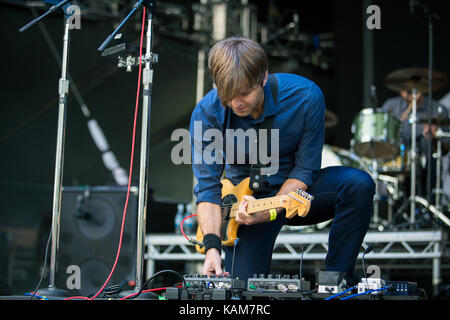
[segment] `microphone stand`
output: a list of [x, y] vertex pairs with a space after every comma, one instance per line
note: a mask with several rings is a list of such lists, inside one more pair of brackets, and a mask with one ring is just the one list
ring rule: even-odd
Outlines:
[[[66, 121], [67, 101], [69, 89], [68, 71], [69, 55], [70, 34], [71, 26], [68, 13], [63, 8], [64, 14], [64, 28], [63, 45], [61, 78], [59, 80], [59, 109], [58, 114], [57, 137], [54, 185], [51, 236], [51, 249], [49, 275], [49, 285], [47, 289], [38, 289], [39, 295], [48, 296], [58, 296], [63, 297], [69, 295], [68, 291], [55, 288], [55, 276], [57, 267], [56, 263], [57, 257], [57, 251], [59, 247], [59, 235], [62, 185], [64, 152]], [[45, 13], [18, 30], [23, 32], [29, 29], [40, 21], [46, 16], [69, 2], [69, 0], [64, 0], [53, 6]]]
[[[156, 4], [153, 0], [140, 0], [134, 7], [130, 13], [119, 26], [105, 41], [97, 50], [103, 51], [126, 22], [134, 13], [144, 5], [147, 13], [146, 52], [141, 62], [145, 62], [145, 67], [142, 74], [143, 94], [143, 103], [141, 137], [140, 168], [138, 211], [137, 240], [136, 257], [136, 282], [134, 290], [127, 291], [120, 294], [123, 297], [139, 293], [143, 285], [143, 272], [145, 248], [145, 238], [148, 192], [148, 168], [151, 106], [151, 97], [153, 81], [153, 64], [158, 61], [158, 56], [152, 53], [153, 31], [153, 17]], [[155, 299], [155, 295], [151, 293], [140, 293], [138, 297], [143, 298]]]
[[[434, 19], [440, 20], [439, 15], [432, 11], [424, 4], [420, 1], [416, 0], [410, 0], [410, 6], [413, 11], [415, 6], [422, 8], [428, 20], [428, 38], [429, 36], [428, 50], [428, 110], [427, 108], [428, 125], [429, 130], [431, 131], [432, 105], [433, 73], [433, 68], [434, 62], [433, 58], [434, 52], [434, 42], [433, 35], [434, 23]], [[432, 150], [432, 141], [431, 137], [428, 138], [427, 163], [427, 192], [428, 200], [431, 200], [432, 196], [431, 185], [431, 172]], [[441, 179], [437, 175], [436, 180]]]
[[135, 290], [140, 290], [143, 284], [143, 264], [145, 256], [145, 238], [148, 190], [148, 173], [149, 151], [150, 129], [151, 103], [151, 97], [153, 82], [153, 63], [157, 62], [157, 55], [152, 54], [153, 36], [153, 17], [156, 4], [153, 0], [145, 1], [145, 5], [147, 10], [147, 25], [146, 42], [145, 67], [142, 74], [143, 92], [143, 106], [141, 140], [140, 165], [139, 199], [138, 210], [138, 230], [136, 274], [136, 285]]
[[19, 29], [19, 31], [23, 33], [29, 29], [43, 19], [48, 15], [66, 4], [72, 0], [63, 0], [57, 4], [50, 7], [48, 11], [37, 18], [33, 20], [26, 25]]
[[436, 178], [435, 201], [435, 205], [438, 210], [442, 210], [441, 201], [441, 194], [443, 190], [441, 188], [442, 160], [443, 153], [442, 150], [442, 139], [438, 136], [438, 131], [441, 131], [441, 123], [439, 122], [441, 119], [442, 110], [442, 106], [440, 104], [438, 107], [438, 114], [437, 118], [438, 120], [436, 136], [437, 141], [436, 158]]
[[[379, 209], [381, 197], [380, 194], [380, 183], [379, 174], [378, 161], [380, 160], [375, 157], [375, 142], [371, 139], [371, 150], [372, 158], [371, 156], [372, 162], [372, 177], [375, 183], [376, 188], [375, 189], [375, 195], [373, 201], [373, 219], [374, 227], [378, 229], [379, 223]], [[377, 93], [375, 85], [370, 86], [371, 97], [371, 101], [373, 113], [375, 115], [379, 106], [378, 103]]]
[[411, 174], [410, 197], [410, 226], [411, 230], [414, 226], [415, 220], [415, 213], [416, 205], [415, 201], [416, 191], [416, 169], [417, 151], [416, 140], [417, 118], [417, 95], [418, 91], [415, 87], [412, 91], [412, 111], [410, 119], [411, 127], [411, 149], [410, 153], [411, 163]]

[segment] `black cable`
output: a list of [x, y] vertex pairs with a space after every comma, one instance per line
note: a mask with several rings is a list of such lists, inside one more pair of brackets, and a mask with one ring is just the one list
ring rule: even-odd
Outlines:
[[232, 260], [232, 264], [231, 277], [234, 278], [234, 268], [235, 252], [236, 246], [239, 240], [238, 239], [240, 238], [236, 238], [236, 240], [234, 242], [233, 251]]
[[428, 297], [425, 289], [421, 288], [420, 290], [422, 295], [423, 293], [423, 297], [427, 300], [428, 300]]
[[44, 267], [42, 273], [42, 274], [38, 283], [30, 298], [30, 300], [32, 300], [39, 289], [42, 282], [45, 276], [45, 275], [47, 264], [48, 251], [51, 238], [52, 234], [52, 230], [50, 230], [50, 232], [46, 246], [46, 248], [44, 258]]
[[172, 270], [163, 270], [154, 274], [153, 276], [146, 280], [146, 281], [142, 286], [136, 295], [134, 295], [126, 299], [134, 299], [140, 295], [145, 288], [150, 282], [152, 280], [156, 277], [164, 273], [172, 273], [174, 274], [182, 280], [183, 285], [182, 289], [186, 289], [187, 292], [187, 287], [186, 282], [183, 276], [183, 275], [176, 271]]
[[[369, 285], [366, 272], [365, 266], [365, 262], [364, 258], [366, 254], [370, 253], [373, 249], [371, 246], [368, 246], [365, 250], [362, 256], [362, 263], [363, 271], [365, 278], [367, 286], [367, 289], [369, 289]], [[372, 295], [369, 294], [369, 296], [372, 300]]]
[[301, 293], [303, 293], [302, 288], [302, 265], [303, 261], [304, 249], [305, 245], [302, 245], [301, 248], [302, 252], [300, 261], [300, 265], [299, 269], [300, 267], [299, 274], [300, 287], [299, 289]]
[[299, 272], [300, 280], [302, 279], [302, 264], [303, 260], [304, 250], [305, 245], [302, 245], [301, 248], [302, 252], [300, 262]]

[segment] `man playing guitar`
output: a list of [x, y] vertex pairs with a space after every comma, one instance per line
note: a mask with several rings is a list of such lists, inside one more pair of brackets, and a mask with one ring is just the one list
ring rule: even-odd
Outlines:
[[[338, 166], [321, 169], [321, 158], [324, 140], [325, 103], [323, 94], [319, 87], [306, 78], [292, 74], [279, 74], [269, 75], [276, 81], [277, 87], [275, 94], [268, 84], [269, 77], [267, 56], [260, 45], [247, 38], [233, 37], [217, 42], [209, 52], [208, 65], [215, 87], [203, 97], [192, 113], [190, 131], [192, 142], [200, 140], [203, 150], [210, 143], [194, 135], [194, 123], [201, 123], [203, 130], [214, 128], [223, 131], [227, 129], [253, 130], [269, 120], [271, 129], [279, 130], [278, 150], [279, 154], [278, 171], [274, 174], [266, 175], [264, 188], [241, 200], [235, 219], [239, 224], [238, 236], [239, 241], [235, 247], [224, 247], [225, 253], [224, 270], [221, 263], [222, 189], [222, 174], [236, 185], [251, 174], [251, 163], [242, 164], [227, 160], [223, 163], [192, 163], [193, 171], [198, 183], [194, 188], [197, 204], [197, 216], [199, 227], [204, 235], [205, 257], [202, 274], [220, 274], [233, 270], [233, 276], [245, 281], [255, 274], [269, 274], [273, 247], [277, 236], [283, 225], [310, 225], [333, 219], [329, 235], [329, 246], [325, 264], [326, 270], [346, 272], [346, 281], [352, 283], [355, 263], [371, 219], [375, 184], [369, 174], [354, 168]], [[262, 211], [249, 215], [246, 210], [248, 203], [254, 199], [284, 195], [299, 189], [303, 190], [314, 196], [308, 215], [287, 220], [284, 209]], [[237, 147], [249, 159], [249, 149], [246, 145]]]

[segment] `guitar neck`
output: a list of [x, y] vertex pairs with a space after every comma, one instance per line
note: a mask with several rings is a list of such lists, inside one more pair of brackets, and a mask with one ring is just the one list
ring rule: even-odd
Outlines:
[[[258, 212], [278, 208], [285, 208], [288, 201], [288, 195], [278, 196], [254, 200], [249, 202], [247, 208], [247, 213], [250, 215], [254, 214]], [[239, 203], [234, 203], [230, 211], [230, 217], [233, 218], [236, 216], [239, 207]]]

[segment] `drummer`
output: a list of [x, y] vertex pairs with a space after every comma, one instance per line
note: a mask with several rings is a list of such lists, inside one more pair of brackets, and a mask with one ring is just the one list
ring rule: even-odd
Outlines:
[[[425, 193], [426, 189], [426, 161], [428, 146], [428, 140], [431, 135], [433, 140], [432, 147], [432, 152], [435, 152], [436, 146], [436, 132], [438, 128], [437, 124], [431, 123], [431, 130], [426, 122], [428, 117], [428, 97], [420, 92], [417, 93], [417, 120], [418, 118], [416, 133], [417, 152], [421, 160], [420, 163], [422, 170], [418, 170], [418, 174], [421, 178], [421, 190], [417, 190], [421, 193]], [[411, 145], [411, 126], [409, 121], [412, 111], [412, 95], [411, 91], [401, 90], [399, 96], [388, 99], [383, 105], [382, 109], [402, 122], [399, 130], [399, 137], [400, 143], [404, 145], [408, 151]], [[439, 118], [444, 119], [448, 119], [448, 112], [446, 108], [440, 108], [439, 102], [432, 100], [432, 118], [435, 119]], [[450, 148], [450, 139], [442, 139], [442, 146], [443, 154], [446, 154]], [[433, 161], [431, 170], [435, 173], [435, 161]], [[433, 187], [435, 184], [435, 176], [431, 180]], [[441, 129], [447, 131], [445, 127]]]

